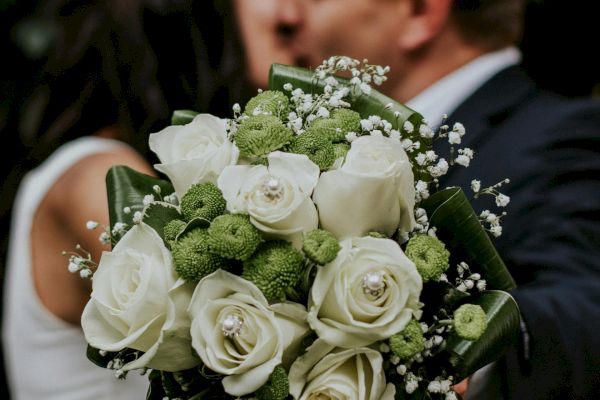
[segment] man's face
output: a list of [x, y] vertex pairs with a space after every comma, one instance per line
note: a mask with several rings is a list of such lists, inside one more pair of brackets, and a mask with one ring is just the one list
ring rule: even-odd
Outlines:
[[306, 0], [236, 0], [234, 4], [240, 33], [246, 56], [246, 64], [248, 75], [253, 84], [260, 88], [267, 88], [268, 74], [271, 63], [289, 64], [293, 65], [297, 63], [297, 56], [292, 43], [298, 28], [304, 22], [303, 4]]
[[303, 10], [305, 14], [304, 23], [299, 29], [293, 42], [295, 51], [299, 53], [303, 64], [313, 67], [319, 65], [321, 61], [333, 55], [346, 55], [360, 60], [367, 58], [371, 64], [390, 65], [393, 69], [398, 49], [397, 41], [398, 33], [402, 26], [402, 0], [297, 0], [304, 5]]

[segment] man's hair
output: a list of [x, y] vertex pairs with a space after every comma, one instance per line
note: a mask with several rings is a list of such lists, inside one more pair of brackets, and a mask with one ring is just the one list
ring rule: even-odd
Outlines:
[[517, 44], [521, 38], [523, 27], [525, 0], [454, 0], [451, 15], [464, 39], [474, 44], [482, 46], [490, 50], [498, 49], [513, 44]]

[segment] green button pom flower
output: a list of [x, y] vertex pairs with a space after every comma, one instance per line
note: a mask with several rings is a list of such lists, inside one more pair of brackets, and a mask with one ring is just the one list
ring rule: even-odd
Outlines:
[[266, 90], [260, 93], [256, 96], [249, 100], [245, 107], [244, 114], [250, 117], [260, 115], [271, 115], [283, 121], [287, 116], [289, 112], [289, 101], [287, 97], [283, 92]]
[[230, 259], [245, 260], [252, 255], [262, 240], [259, 232], [251, 223], [248, 216], [243, 214], [226, 214], [215, 218], [208, 229], [208, 240], [211, 251], [222, 257]]
[[263, 293], [268, 300], [272, 301], [285, 299], [285, 292], [287, 288], [295, 286], [301, 278], [304, 267], [304, 258], [301, 252], [295, 249], [289, 242], [283, 241], [270, 241], [261, 246], [257, 252], [251, 258], [244, 262], [242, 277], [254, 283]]
[[255, 392], [257, 400], [286, 400], [289, 394], [289, 382], [287, 374], [284, 368], [280, 364], [272, 372], [266, 384]]
[[318, 165], [321, 170], [327, 170], [335, 162], [335, 153], [333, 145], [326, 136], [324, 136], [314, 130], [309, 129], [304, 133], [294, 138], [289, 147], [289, 152], [307, 155], [311, 161]]
[[318, 229], [309, 232], [305, 234], [302, 249], [308, 258], [317, 264], [322, 265], [327, 264], [335, 259], [340, 249], [339, 243], [335, 236], [327, 231]]
[[443, 243], [437, 238], [425, 234], [412, 237], [409, 241], [406, 248], [405, 253], [415, 264], [419, 273], [422, 277], [424, 282], [432, 280], [437, 281], [440, 277], [449, 267], [449, 260], [450, 254]]
[[244, 121], [238, 129], [235, 135], [235, 141], [241, 155], [247, 157], [263, 157], [276, 150], [281, 148], [292, 140], [293, 136], [292, 130], [284, 125], [277, 117], [270, 115], [257, 115], [251, 117]]
[[197, 228], [187, 233], [176, 242], [172, 242], [171, 249], [175, 269], [179, 276], [185, 280], [191, 282], [197, 282], [204, 277], [216, 271], [217, 269], [226, 267], [226, 260], [219, 256], [209, 252], [208, 234], [206, 229]]
[[193, 185], [181, 199], [180, 208], [185, 220], [190, 221], [196, 218], [200, 218], [209, 221], [224, 213], [226, 208], [226, 202], [219, 188], [212, 183], [207, 182]]
[[164, 237], [167, 242], [175, 241], [177, 237], [184, 229], [187, 224], [185, 223], [187, 222], [177, 219], [169, 222], [165, 225], [163, 229]]
[[397, 356], [403, 361], [407, 361], [425, 349], [425, 340], [419, 323], [413, 319], [407, 325], [402, 332], [394, 335], [389, 338], [389, 345], [393, 354]]
[[362, 129], [360, 123], [361, 119], [360, 114], [352, 110], [340, 108], [333, 111], [332, 112], [329, 118], [324, 118], [316, 119], [311, 125], [310, 130], [316, 131], [319, 135], [324, 136], [333, 143], [342, 142], [346, 140], [346, 135], [350, 132], [358, 132]]
[[487, 327], [487, 321], [485, 312], [481, 306], [470, 304], [464, 304], [454, 311], [453, 318], [454, 316], [454, 328], [456, 332], [461, 338], [472, 341], [478, 339], [485, 331]]

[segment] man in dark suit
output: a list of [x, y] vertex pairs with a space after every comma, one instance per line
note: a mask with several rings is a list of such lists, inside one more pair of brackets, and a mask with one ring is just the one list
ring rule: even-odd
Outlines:
[[489, 186], [509, 176], [511, 183], [501, 188], [511, 199], [507, 216], [503, 218], [504, 234], [494, 242], [520, 287], [513, 292], [521, 311], [523, 320], [521, 343], [496, 364], [490, 375], [479, 383], [485, 383], [482, 395], [474, 383], [467, 398], [552, 399], [592, 399], [600, 395], [600, 252], [600, 153], [600, 103], [593, 101], [566, 101], [538, 92], [533, 83], [518, 67], [521, 55], [514, 46], [522, 29], [523, 0], [323, 0], [305, 3], [306, 18], [296, 24], [298, 60], [313, 67], [332, 54], [342, 54], [391, 67], [390, 79], [382, 89], [385, 93], [424, 114], [432, 126], [439, 126], [443, 112], [450, 114], [448, 121], [461, 121], [468, 131], [460, 147], [471, 147], [476, 153], [469, 169], [453, 168], [441, 183], [462, 186], [469, 194], [471, 180], [476, 177]]

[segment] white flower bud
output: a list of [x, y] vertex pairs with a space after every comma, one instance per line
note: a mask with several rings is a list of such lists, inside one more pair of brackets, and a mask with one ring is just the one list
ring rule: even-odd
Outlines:
[[87, 221], [86, 226], [87, 229], [90, 230], [94, 230], [99, 225], [98, 222], [90, 220], [91, 221]]

